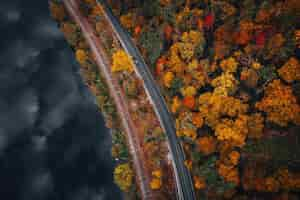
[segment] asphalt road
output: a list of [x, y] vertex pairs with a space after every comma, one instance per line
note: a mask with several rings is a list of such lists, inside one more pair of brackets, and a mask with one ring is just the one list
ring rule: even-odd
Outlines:
[[126, 52], [132, 57], [135, 63], [136, 71], [141, 77], [144, 83], [145, 88], [147, 91], [154, 105], [155, 111], [157, 115], [160, 120], [162, 126], [165, 130], [169, 143], [173, 162], [176, 179], [176, 183], [178, 192], [178, 199], [183, 200], [192, 200], [196, 199], [192, 180], [190, 174], [188, 170], [184, 164], [185, 159], [185, 155], [182, 147], [176, 135], [176, 131], [174, 125], [174, 121], [168, 109], [164, 99], [150, 71], [136, 46], [135, 46], [128, 33], [123, 29], [118, 21], [113, 14], [107, 3], [103, 0], [97, 0], [102, 6], [105, 13], [105, 16], [111, 25], [116, 35], [117, 36]]

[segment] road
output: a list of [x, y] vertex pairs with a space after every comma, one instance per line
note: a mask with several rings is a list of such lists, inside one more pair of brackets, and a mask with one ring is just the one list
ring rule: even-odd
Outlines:
[[192, 180], [188, 169], [184, 166], [185, 156], [182, 146], [178, 140], [176, 133], [175, 124], [171, 114], [168, 110], [166, 103], [150, 71], [136, 46], [135, 46], [128, 33], [123, 29], [118, 21], [114, 16], [112, 12], [107, 3], [103, 0], [97, 0], [102, 6], [104, 14], [122, 45], [125, 50], [133, 59], [135, 63], [135, 70], [140, 76], [144, 83], [144, 87], [153, 103], [156, 114], [159, 119], [161, 124], [165, 131], [169, 142], [173, 164], [174, 170], [175, 168], [176, 183], [178, 191], [178, 199], [183, 200], [192, 200], [196, 199]]
[[142, 141], [139, 141], [137, 130], [133, 121], [130, 116], [128, 104], [125, 100], [125, 95], [122, 91], [119, 85], [118, 80], [113, 77], [110, 69], [111, 63], [107, 60], [107, 56], [97, 36], [95, 35], [92, 27], [88, 20], [81, 14], [77, 0], [63, 0], [65, 7], [70, 15], [80, 28], [83, 35], [90, 48], [90, 49], [94, 56], [95, 61], [99, 69], [106, 80], [108, 84], [107, 85], [111, 96], [114, 100], [115, 105], [118, 111], [118, 114], [121, 120], [122, 126], [124, 130], [127, 134], [127, 140], [129, 144], [129, 149], [131, 153], [132, 157], [133, 164], [135, 169], [135, 177], [140, 189], [141, 195], [144, 199], [149, 199], [154, 200], [159, 199], [154, 195], [156, 195], [149, 186], [150, 181], [148, 176], [145, 176], [147, 170], [145, 164], [144, 160], [143, 151], [140, 145]]

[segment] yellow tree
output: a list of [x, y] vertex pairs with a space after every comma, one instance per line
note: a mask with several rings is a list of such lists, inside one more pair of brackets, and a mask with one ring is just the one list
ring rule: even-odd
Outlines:
[[117, 185], [124, 191], [128, 191], [132, 184], [133, 180], [133, 172], [129, 164], [128, 163], [124, 163], [117, 166], [114, 171], [114, 180]]

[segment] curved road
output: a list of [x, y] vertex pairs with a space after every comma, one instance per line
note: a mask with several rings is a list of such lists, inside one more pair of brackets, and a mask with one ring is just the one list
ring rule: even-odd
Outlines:
[[103, 48], [97, 37], [94, 33], [94, 31], [88, 20], [81, 13], [78, 4], [79, 1], [75, 0], [62, 0], [67, 10], [70, 15], [80, 28], [84, 37], [89, 45], [90, 49], [94, 56], [95, 61], [106, 80], [108, 84], [108, 88], [113, 99], [119, 114], [124, 130], [128, 135], [128, 140], [136, 175], [137, 182], [139, 185], [141, 196], [145, 199], [157, 199], [148, 184], [150, 181], [148, 176], [144, 176], [146, 170], [143, 161], [143, 151], [140, 145], [139, 137], [138, 139], [137, 134], [137, 130], [130, 116], [128, 105], [126, 101], [123, 93], [119, 85], [118, 80], [113, 77], [110, 71], [111, 64], [107, 57]]
[[163, 97], [160, 92], [153, 77], [141, 55], [131, 39], [129, 35], [121, 26], [118, 21], [114, 16], [111, 10], [105, 0], [97, 0], [102, 6], [104, 13], [106, 18], [110, 24], [115, 34], [118, 38], [126, 52], [131, 55], [135, 63], [135, 68], [136, 72], [140, 75], [144, 83], [145, 88], [149, 95], [151, 99], [155, 109], [156, 114], [160, 120], [162, 127], [164, 128], [167, 135], [171, 151], [171, 153], [176, 179], [176, 183], [178, 191], [178, 199], [183, 200], [194, 200], [196, 199], [194, 191], [193, 183], [189, 172], [184, 164], [185, 156], [183, 149], [180, 143], [177, 138], [175, 129], [174, 125], [174, 121], [168, 109]]

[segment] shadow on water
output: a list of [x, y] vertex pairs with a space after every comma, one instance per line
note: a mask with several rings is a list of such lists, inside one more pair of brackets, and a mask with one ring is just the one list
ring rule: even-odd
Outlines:
[[112, 169], [114, 164], [110, 155], [111, 138], [108, 131], [105, 127], [103, 119], [96, 107], [94, 98], [84, 85], [79, 74], [79, 68], [69, 47], [49, 14], [47, 0], [34, 1], [10, 0], [2, 0], [0, 4], [0, 32], [1, 36], [0, 55], [0, 186], [1, 199], [48, 200], [65, 200], [69, 199], [76, 200], [121, 199], [120, 191], [113, 183]]

